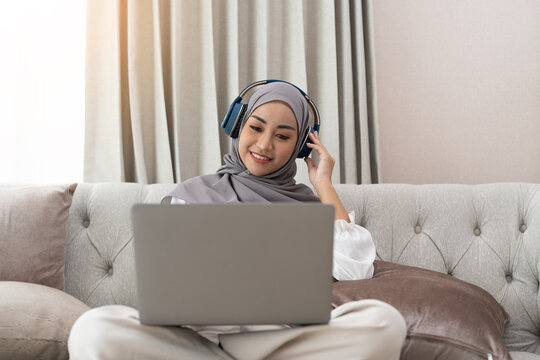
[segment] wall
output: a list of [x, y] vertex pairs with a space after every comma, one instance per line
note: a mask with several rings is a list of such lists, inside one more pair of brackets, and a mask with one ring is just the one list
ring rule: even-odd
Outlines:
[[540, 183], [540, 0], [505, 1], [495, 0], [456, 1], [452, 0], [375, 0], [373, 8], [382, 183], [464, 183], [469, 184], [493, 182], [519, 181]]

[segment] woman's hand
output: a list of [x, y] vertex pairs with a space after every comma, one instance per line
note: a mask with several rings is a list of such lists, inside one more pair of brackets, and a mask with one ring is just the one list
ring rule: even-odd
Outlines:
[[307, 146], [314, 150], [318, 153], [320, 161], [318, 167], [311, 158], [307, 157], [305, 159], [306, 163], [307, 163], [310, 181], [317, 190], [317, 187], [327, 185], [332, 183], [331, 178], [333, 169], [335, 162], [334, 158], [329, 153], [322, 143], [317, 132], [312, 133], [310, 132], [308, 136], [313, 143], [307, 143]]
[[350, 220], [347, 212], [343, 206], [334, 188], [331, 180], [332, 172], [335, 162], [334, 158], [333, 158], [322, 144], [317, 132], [313, 133], [310, 133], [309, 136], [313, 144], [307, 142], [307, 146], [317, 151], [320, 161], [317, 167], [311, 158], [306, 157], [305, 160], [308, 167], [310, 181], [314, 187], [322, 203], [325, 203], [334, 205], [335, 213], [335, 220], [342, 219], [350, 223]]

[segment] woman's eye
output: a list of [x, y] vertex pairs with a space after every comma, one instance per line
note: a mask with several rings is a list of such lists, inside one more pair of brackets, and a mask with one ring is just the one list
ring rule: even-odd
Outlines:
[[288, 140], [290, 137], [285, 135], [279, 134], [275, 135], [280, 139], [284, 140]]
[[250, 125], [250, 128], [255, 131], [258, 132], [262, 131], [263, 130], [259, 127], [252, 125]]

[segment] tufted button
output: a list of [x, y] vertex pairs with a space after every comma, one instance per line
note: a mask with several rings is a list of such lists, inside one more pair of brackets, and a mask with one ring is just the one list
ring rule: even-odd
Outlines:
[[506, 280], [509, 284], [513, 279], [513, 278], [511, 274], [507, 274], [509, 275], [506, 275]]
[[448, 269], [447, 273], [448, 275], [453, 276], [453, 273], [451, 269]]
[[474, 233], [476, 236], [480, 236], [481, 232], [480, 227], [479, 229], [478, 227], [474, 229]]
[[416, 225], [414, 229], [414, 230], [416, 234], [420, 234], [422, 231], [422, 227], [420, 225]]
[[519, 229], [521, 233], [524, 233], [526, 231], [527, 227], [525, 224], [521, 224], [520, 228]]
[[83, 226], [86, 228], [88, 228], [90, 221], [89, 223], [89, 219], [85, 219], [83, 222]]
[[109, 276], [112, 276], [113, 274], [113, 269], [112, 265], [110, 266], [109, 267], [107, 271]]

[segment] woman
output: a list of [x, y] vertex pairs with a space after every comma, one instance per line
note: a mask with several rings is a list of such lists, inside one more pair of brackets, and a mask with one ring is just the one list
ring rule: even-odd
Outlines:
[[[375, 300], [363, 300], [345, 304], [333, 310], [329, 324], [303, 327], [277, 326], [234, 326], [166, 327], [145, 326], [139, 323], [137, 310], [121, 305], [114, 305], [93, 309], [82, 315], [73, 326], [68, 344], [71, 359], [309, 359], [398, 359], [405, 336], [405, 323], [399, 312], [389, 305]], [[234, 139], [232, 151], [224, 157], [225, 163], [215, 174], [193, 178], [180, 184], [163, 202], [180, 203], [311, 201], [320, 201], [335, 206], [334, 258], [333, 275], [337, 280], [352, 280], [372, 277], [375, 249], [369, 232], [354, 223], [353, 213], [348, 213], [341, 203], [331, 182], [334, 160], [323, 145], [317, 133], [308, 134], [312, 143], [307, 146], [318, 153], [320, 161], [317, 167], [311, 158], [306, 158], [310, 181], [318, 196], [307, 186], [295, 183], [296, 159], [303, 146], [303, 136], [309, 128], [311, 114], [308, 102], [294, 86], [284, 82], [274, 82], [258, 88], [250, 98], [238, 137]]]

